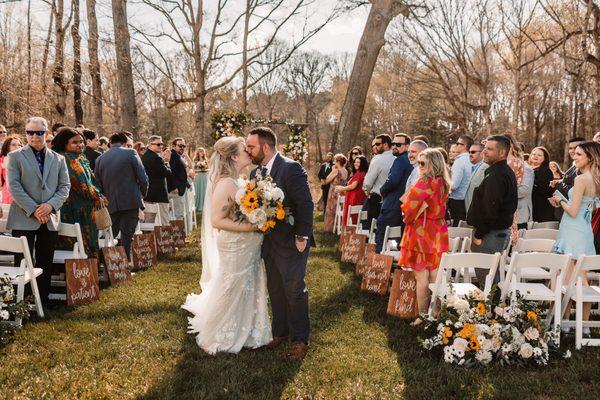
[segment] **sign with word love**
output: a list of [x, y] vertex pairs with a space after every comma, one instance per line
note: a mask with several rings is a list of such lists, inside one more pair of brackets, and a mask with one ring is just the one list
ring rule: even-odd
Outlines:
[[99, 299], [98, 264], [98, 259], [65, 259], [67, 303], [70, 306], [76, 306], [86, 304]]
[[351, 233], [346, 240], [341, 250], [341, 261], [348, 262], [356, 264], [360, 256], [363, 254], [367, 239], [367, 235], [359, 234], [355, 233]]
[[387, 294], [387, 290], [389, 285], [389, 281], [393, 262], [393, 256], [390, 255], [374, 254], [371, 259], [371, 263], [366, 266], [361, 284], [361, 290], [376, 293], [383, 296]]
[[180, 249], [185, 246], [185, 225], [183, 220], [174, 220], [170, 221], [171, 227], [172, 236], [175, 247]]
[[139, 234], [134, 235], [131, 250], [133, 261], [133, 266], [134, 270], [145, 269], [149, 268], [157, 263], [157, 252], [154, 232], [147, 233]]
[[170, 225], [166, 226], [158, 226], [154, 227], [154, 232], [156, 240], [157, 249], [158, 255], [169, 255], [175, 252], [175, 246], [172, 235], [172, 229]]
[[415, 319], [419, 314], [417, 301], [416, 284], [416, 280], [413, 271], [404, 271], [397, 268], [394, 273], [390, 296], [389, 299], [387, 309], [387, 314], [404, 319]]
[[375, 249], [376, 245], [372, 243], [367, 243], [363, 248], [363, 252], [359, 256], [356, 263], [355, 272], [357, 276], [362, 277], [364, 274], [364, 270], [366, 266], [372, 264], [372, 258], [375, 253]]
[[349, 235], [355, 232], [355, 228], [354, 227], [344, 226], [342, 229], [341, 234], [339, 238], [339, 241], [338, 246], [341, 251], [343, 247], [346, 240], [348, 239]]
[[131, 280], [131, 273], [129, 269], [129, 262], [124, 249], [121, 245], [114, 247], [106, 247], [102, 248], [105, 265], [108, 271], [109, 279], [111, 286], [121, 282]]

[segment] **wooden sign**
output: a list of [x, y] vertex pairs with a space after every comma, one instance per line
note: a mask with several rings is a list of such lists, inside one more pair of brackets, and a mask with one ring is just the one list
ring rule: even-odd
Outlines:
[[367, 239], [367, 235], [352, 233], [348, 237], [343, 246], [341, 250], [341, 261], [348, 262], [356, 264], [360, 256], [363, 254]]
[[65, 259], [67, 303], [70, 306], [76, 306], [89, 303], [99, 299], [98, 263], [98, 259]]
[[172, 231], [171, 232], [174, 244], [175, 247], [180, 249], [185, 246], [185, 225], [183, 220], [173, 220], [170, 222]]
[[345, 241], [346, 241], [350, 234], [355, 232], [355, 228], [353, 227], [344, 226], [342, 229], [341, 234], [339, 238], [338, 248], [341, 250], [343, 247]]
[[371, 263], [366, 266], [361, 284], [361, 290], [377, 293], [383, 296], [387, 294], [387, 293], [393, 260], [393, 256], [389, 255], [373, 254]]
[[416, 289], [416, 280], [413, 271], [404, 271], [397, 268], [394, 272], [392, 286], [387, 308], [387, 314], [404, 319], [415, 319], [419, 314]]
[[133, 266], [134, 270], [145, 269], [149, 268], [157, 263], [157, 251], [156, 247], [155, 236], [153, 232], [134, 235], [131, 250], [133, 261]]
[[102, 248], [104, 259], [104, 263], [108, 271], [109, 279], [111, 286], [121, 282], [131, 280], [131, 273], [129, 267], [129, 262], [124, 249], [121, 245], [115, 247], [106, 247]]
[[171, 226], [155, 226], [154, 231], [158, 255], [169, 255], [175, 252], [175, 245], [173, 241], [172, 232]]
[[372, 264], [372, 258], [375, 253], [376, 244], [371, 243], [367, 243], [363, 248], [363, 252], [358, 258], [356, 263], [355, 272], [357, 276], [362, 277], [364, 273], [366, 266]]

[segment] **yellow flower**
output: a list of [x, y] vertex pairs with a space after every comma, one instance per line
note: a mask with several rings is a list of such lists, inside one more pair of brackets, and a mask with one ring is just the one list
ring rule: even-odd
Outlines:
[[533, 311], [527, 311], [527, 318], [532, 321], [538, 320], [537, 319], [537, 313]]
[[280, 202], [277, 207], [277, 211], [276, 216], [277, 220], [283, 220], [286, 214], [285, 215], [285, 211], [282, 206]]
[[464, 338], [466, 339], [473, 336], [474, 334], [475, 329], [475, 325], [473, 324], [466, 324], [458, 333], [457, 335], [462, 338]]
[[480, 343], [477, 337], [473, 336], [470, 340], [468, 346], [469, 349], [475, 351], [479, 350], [480, 348]]
[[486, 312], [486, 308], [484, 303], [480, 302], [477, 305], [477, 311], [479, 315], [480, 316], [484, 316]]
[[442, 342], [444, 345], [448, 344], [449, 340], [447, 337], [443, 337], [442, 340]]
[[258, 207], [258, 198], [257, 194], [251, 191], [246, 194], [242, 199], [242, 203], [246, 210], [251, 211]]
[[268, 222], [264, 224], [260, 229], [262, 232], [266, 232], [269, 229]]
[[447, 326], [443, 328], [443, 336], [446, 338], [452, 337], [452, 330], [448, 327]]

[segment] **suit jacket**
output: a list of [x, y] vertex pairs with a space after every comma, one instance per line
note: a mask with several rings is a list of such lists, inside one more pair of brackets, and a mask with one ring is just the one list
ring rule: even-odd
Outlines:
[[[295, 244], [295, 235], [311, 238], [313, 225], [313, 210], [314, 206], [308, 184], [307, 173], [299, 163], [278, 153], [271, 168], [270, 175], [275, 183], [284, 193], [283, 206], [289, 208], [294, 220], [293, 226], [286, 222], [281, 222], [265, 236], [262, 249], [263, 255], [273, 254], [279, 257], [287, 258], [299, 254]], [[258, 167], [251, 172], [251, 178], [255, 177]]]
[[95, 163], [97, 158], [102, 154], [98, 151], [86, 146], [84, 152], [84, 154], [90, 163], [90, 167], [93, 172], [95, 169]]
[[408, 153], [404, 152], [394, 160], [386, 181], [384, 183], [380, 188], [380, 192], [383, 199], [381, 210], [386, 210], [391, 209], [400, 211], [400, 197], [404, 194], [408, 178], [412, 172], [413, 168], [408, 158]]
[[108, 209], [110, 213], [121, 211], [137, 209], [143, 209], [144, 205], [142, 199], [146, 194], [148, 187], [148, 178], [141, 161], [135, 150], [126, 148], [113, 144], [109, 150], [101, 155], [96, 161], [95, 176], [102, 192], [109, 200]]
[[[322, 164], [321, 163], [320, 169], [318, 173], [318, 177], [321, 181], [321, 179], [326, 179], [329, 174], [330, 173], [331, 173], [333, 167], [333, 163], [330, 163], [326, 162]], [[329, 187], [329, 183], [325, 185], [321, 185], [322, 188], [327, 187]]]
[[179, 196], [183, 196], [186, 190], [189, 186], [187, 178], [187, 173], [183, 159], [179, 153], [172, 149], [170, 161], [171, 176], [167, 178], [168, 190], [170, 192], [177, 189]]
[[171, 175], [171, 170], [169, 164], [165, 163], [161, 156], [152, 150], [147, 150], [142, 157], [142, 162], [149, 179], [149, 185], [147, 193], [144, 200], [149, 202], [164, 203], [169, 203], [167, 184], [167, 180]]
[[36, 158], [31, 147], [27, 145], [21, 149], [10, 153], [7, 171], [7, 176], [10, 192], [13, 198], [13, 202], [10, 207], [7, 223], [7, 230], [37, 230], [41, 225], [33, 215], [38, 205], [45, 203], [51, 205], [54, 210], [46, 224], [47, 228], [52, 231], [57, 231], [60, 223], [59, 211], [69, 194], [70, 182], [66, 163], [64, 157], [49, 149], [45, 150], [43, 174], [40, 172]]

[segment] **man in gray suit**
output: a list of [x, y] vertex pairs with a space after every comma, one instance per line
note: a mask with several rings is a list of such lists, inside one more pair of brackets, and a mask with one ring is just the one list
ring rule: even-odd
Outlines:
[[[14, 237], [26, 236], [30, 250], [35, 259], [35, 267], [41, 268], [45, 271], [38, 280], [40, 296], [43, 303], [47, 304], [51, 280], [51, 269], [60, 220], [59, 210], [69, 195], [70, 185], [68, 171], [64, 157], [45, 147], [45, 141], [48, 129], [47, 121], [40, 117], [31, 117], [26, 122], [26, 129], [28, 145], [19, 150], [10, 153], [7, 170], [7, 177], [10, 191], [13, 198], [7, 221], [7, 229], [11, 230]], [[20, 263], [22, 256], [18, 254], [15, 258], [15, 266]]]
[[139, 220], [139, 210], [144, 208], [142, 199], [146, 194], [148, 187], [148, 178], [141, 160], [135, 150], [124, 147], [129, 139], [126, 131], [113, 134], [110, 138], [110, 149], [97, 158], [94, 173], [102, 191], [108, 199], [108, 210], [111, 216], [113, 233], [116, 237], [121, 232], [121, 244], [125, 249], [127, 255], [129, 258], [132, 239]]

